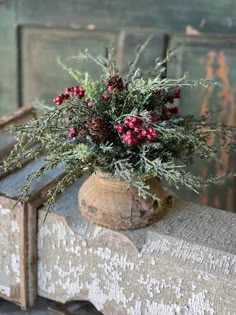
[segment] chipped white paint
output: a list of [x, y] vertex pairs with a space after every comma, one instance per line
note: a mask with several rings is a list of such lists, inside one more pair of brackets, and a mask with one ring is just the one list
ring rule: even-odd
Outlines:
[[10, 209], [8, 209], [4, 208], [2, 204], [0, 204], [0, 215], [8, 215], [10, 213]]
[[8, 201], [10, 200], [1, 196], [0, 209], [0, 248], [1, 252], [0, 259], [0, 295], [10, 297], [11, 293], [11, 289], [19, 287], [20, 281], [20, 232], [19, 219], [18, 215], [17, 208], [11, 209], [14, 201]]
[[8, 297], [10, 297], [11, 292], [11, 288], [3, 285], [0, 285], [0, 293]]
[[[106, 315], [114, 314], [125, 315], [210, 315], [225, 314], [236, 315], [236, 303], [233, 293], [236, 287], [236, 276], [235, 258], [234, 254], [228, 254], [202, 246], [153, 232], [148, 232], [139, 253], [133, 244], [124, 234], [99, 228], [94, 228], [95, 236], [90, 230], [88, 236], [73, 232], [62, 217], [49, 214], [46, 221], [43, 225], [39, 224], [38, 247], [38, 293], [42, 296], [63, 302], [73, 299], [83, 299], [91, 301], [94, 305]], [[44, 217], [44, 212], [40, 210], [40, 216]]]

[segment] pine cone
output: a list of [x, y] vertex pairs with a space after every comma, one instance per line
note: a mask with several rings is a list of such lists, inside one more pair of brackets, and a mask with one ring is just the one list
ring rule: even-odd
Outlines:
[[124, 84], [122, 78], [118, 77], [120, 76], [116, 74], [117, 75], [111, 76], [108, 80], [108, 86], [111, 86], [118, 89], [120, 91], [122, 91], [124, 88]]
[[81, 139], [85, 138], [87, 135], [87, 131], [85, 129], [81, 129], [79, 133], [78, 134], [78, 138]]
[[94, 143], [98, 144], [105, 143], [108, 141], [112, 141], [113, 135], [113, 134], [112, 130], [110, 126], [103, 118], [99, 117], [92, 117], [85, 125], [85, 126]]

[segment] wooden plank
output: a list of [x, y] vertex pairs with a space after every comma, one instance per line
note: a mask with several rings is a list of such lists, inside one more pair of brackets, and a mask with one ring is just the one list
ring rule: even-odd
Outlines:
[[[168, 65], [168, 77], [178, 77], [188, 72], [192, 78], [198, 79], [202, 77], [217, 80], [221, 85], [207, 88], [183, 89], [182, 94], [180, 108], [180, 113], [199, 115], [208, 109], [215, 110], [221, 110], [217, 116], [217, 120], [222, 124], [236, 126], [236, 114], [235, 110], [236, 106], [234, 95], [236, 90], [235, 52], [236, 44], [236, 37], [193, 36], [174, 35], [170, 38], [169, 48], [173, 49], [184, 43], [183, 48], [179, 50], [175, 60]], [[208, 188], [206, 192], [201, 192], [199, 196], [185, 189], [181, 189], [179, 195], [184, 197], [189, 200], [214, 207], [236, 212], [236, 177], [227, 179], [226, 184], [213, 185]], [[234, 173], [236, 168], [235, 163], [236, 154], [232, 154], [228, 158], [226, 154], [221, 154], [220, 157], [223, 161], [223, 165], [210, 161], [206, 162], [198, 161], [194, 166], [194, 171], [198, 174], [206, 177], [212, 173], [217, 175], [222, 174], [224, 170]], [[214, 138], [212, 143], [217, 143], [218, 140]]]
[[11, 209], [16, 201], [0, 196], [0, 246], [1, 250], [0, 261], [0, 266], [1, 270], [0, 277], [0, 296], [4, 298], [20, 305], [21, 303], [21, 289], [20, 291], [21, 283], [20, 251], [21, 243], [21, 234], [22, 232], [20, 224], [20, 215], [23, 209], [21, 204], [18, 204], [12, 211]]
[[17, 125], [22, 124], [26, 122], [31, 119], [36, 117], [36, 111], [31, 104], [30, 106], [25, 106], [15, 111], [1, 117], [0, 118], [0, 130], [3, 130], [7, 128], [12, 124]]
[[16, 45], [16, 33], [15, 10], [15, 0], [9, 0], [7, 1], [3, 1], [0, 5], [0, 64], [1, 71], [0, 82], [0, 116], [8, 113], [12, 111], [18, 107], [17, 94], [17, 68], [16, 61], [17, 63], [16, 52], [17, 52]]
[[28, 224], [27, 219], [28, 221], [28, 208], [26, 202], [25, 204], [24, 202], [22, 211], [19, 213], [20, 217], [20, 222], [19, 220], [20, 228], [20, 280], [21, 278], [20, 285], [20, 299], [21, 307], [22, 309], [26, 309], [28, 305], [28, 249], [27, 251], [28, 243], [28, 232], [27, 234], [28, 227], [27, 229]]
[[236, 10], [236, 2], [233, 0], [214, 0], [216, 1], [206, 0], [191, 1], [186, 0], [176, 1], [177, 0], [162, 1], [148, 0], [144, 1], [140, 0], [119, 1], [113, 0], [108, 1], [86, 0], [70, 0], [66, 1], [58, 0], [56, 6], [53, 1], [38, 1], [34, 3], [30, 0], [16, 1], [17, 7], [18, 24], [44, 25], [50, 27], [58, 26], [76, 28], [116, 29], [120, 30], [126, 27], [157, 28], [168, 31], [184, 31], [186, 26], [190, 25], [194, 28], [199, 28], [204, 32], [230, 33], [232, 34], [236, 32], [236, 16], [233, 14]]
[[[26, 176], [30, 174], [35, 170], [44, 165], [43, 156], [37, 160], [31, 163], [24, 166], [19, 170], [2, 179], [0, 182], [0, 195], [10, 198], [14, 199], [18, 199], [21, 194], [21, 188], [25, 181]], [[29, 193], [31, 204], [33, 201], [38, 204], [42, 203], [42, 200], [45, 200], [46, 196], [45, 194], [47, 190], [49, 185], [59, 178], [64, 174], [64, 170], [63, 166], [45, 172], [38, 180], [34, 180], [31, 185]]]
[[84, 51], [87, 47], [91, 54], [97, 55], [100, 54], [105, 57], [106, 47], [110, 42], [115, 40], [115, 34], [108, 32], [92, 32], [69, 30], [56, 29], [34, 28], [27, 27], [22, 29], [22, 39], [23, 67], [22, 71], [23, 75], [23, 84], [24, 90], [23, 103], [31, 102], [37, 99], [46, 101], [49, 105], [53, 103], [53, 98], [59, 93], [63, 92], [66, 87], [78, 84], [74, 79], [57, 64], [56, 57], [58, 56], [69, 66], [77, 69], [83, 72], [89, 72], [94, 78], [98, 78], [102, 72], [99, 66], [92, 62], [81, 60], [70, 59], [65, 61], [66, 57], [77, 56], [79, 51]]

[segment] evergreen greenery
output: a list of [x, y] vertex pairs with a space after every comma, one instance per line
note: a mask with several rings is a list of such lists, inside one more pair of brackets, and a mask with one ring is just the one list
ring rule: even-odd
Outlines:
[[[164, 78], [165, 64], [168, 59], [157, 63], [152, 73], [146, 73], [137, 67], [138, 60], [147, 43], [138, 49], [138, 53], [126, 77], [121, 77], [111, 52], [107, 59], [100, 57], [95, 58], [86, 51], [80, 54], [79, 58], [92, 60], [102, 68], [103, 74], [99, 81], [94, 81], [88, 73], [81, 73], [76, 70], [69, 68], [59, 60], [62, 67], [78, 82], [79, 86], [68, 88], [54, 99], [56, 106], [51, 108], [40, 104], [41, 108], [46, 108], [45, 114], [22, 125], [12, 127], [12, 131], [16, 136], [18, 143], [1, 167], [9, 170], [21, 165], [21, 161], [27, 158], [37, 158], [41, 155], [45, 154], [45, 164], [39, 169], [27, 177], [20, 199], [26, 198], [32, 181], [47, 170], [63, 165], [65, 169], [65, 175], [59, 183], [49, 192], [48, 207], [54, 204], [55, 196], [83, 174], [90, 174], [97, 170], [108, 173], [112, 178], [125, 180], [128, 188], [131, 184], [137, 188], [141, 196], [145, 197], [150, 193], [142, 180], [148, 176], [157, 176], [178, 187], [184, 185], [197, 192], [201, 186], [219, 181], [220, 177], [212, 177], [204, 179], [186, 170], [187, 166], [192, 163], [194, 158], [205, 160], [212, 158], [217, 158], [219, 151], [223, 149], [229, 151], [227, 139], [233, 140], [234, 134], [233, 128], [211, 123], [212, 113], [208, 112], [201, 116], [195, 117], [188, 115], [179, 114], [177, 105], [182, 86], [192, 88], [199, 85], [206, 86], [213, 83], [203, 80], [196, 81], [188, 79], [186, 75], [177, 79]], [[208, 140], [213, 134], [224, 140], [219, 142], [219, 146], [211, 145]]]

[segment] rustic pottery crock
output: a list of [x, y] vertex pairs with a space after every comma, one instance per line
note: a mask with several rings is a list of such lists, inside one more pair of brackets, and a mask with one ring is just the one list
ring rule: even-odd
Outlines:
[[153, 223], [161, 217], [171, 197], [163, 188], [158, 178], [154, 177], [146, 179], [145, 182], [150, 188], [150, 192], [156, 194], [159, 200], [154, 200], [150, 196], [145, 199], [138, 196], [138, 192], [136, 188], [126, 188], [124, 181], [120, 180], [115, 180], [109, 177], [109, 175], [101, 172], [94, 172], [83, 184], [80, 189], [78, 197], [79, 205], [81, 213], [86, 219], [92, 223], [115, 230], [123, 230], [140, 228]]

